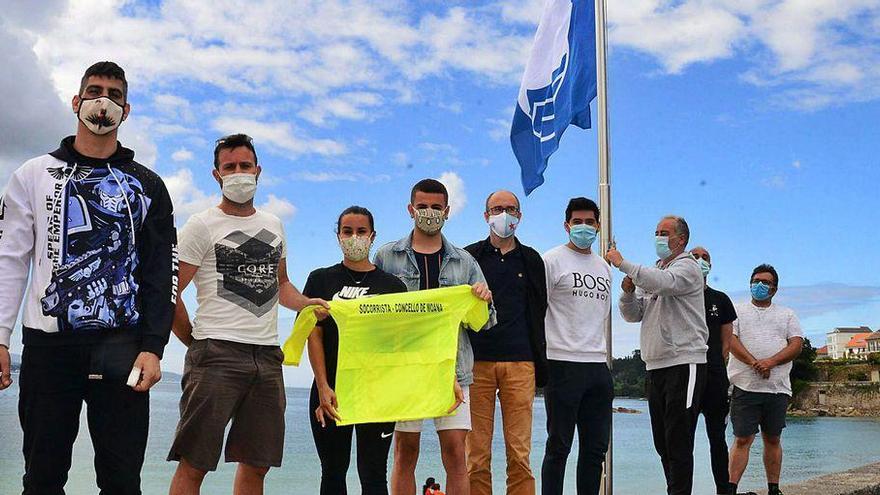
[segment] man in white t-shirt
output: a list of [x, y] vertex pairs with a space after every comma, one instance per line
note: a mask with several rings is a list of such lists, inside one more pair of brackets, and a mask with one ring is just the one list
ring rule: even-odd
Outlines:
[[274, 215], [254, 208], [253, 200], [260, 171], [251, 138], [241, 133], [218, 139], [214, 153], [214, 177], [223, 189], [221, 203], [191, 217], [179, 235], [179, 291], [183, 291], [192, 280], [196, 284], [198, 306], [194, 323], [190, 321], [184, 302], [178, 297], [172, 330], [188, 348], [183, 375], [179, 425], [167, 460], [179, 461], [170, 489], [170, 495], [198, 493], [206, 472], [216, 470], [227, 425], [232, 421], [225, 447], [225, 461], [238, 463], [234, 494], [262, 493], [264, 479], [269, 467], [280, 467], [283, 453], [285, 397], [282, 369], [283, 354], [278, 344], [277, 321], [278, 303], [297, 311], [310, 304], [328, 305], [324, 300], [305, 298], [288, 279], [286, 269], [286, 244], [282, 222]]
[[791, 394], [790, 372], [793, 360], [800, 354], [803, 344], [803, 334], [797, 317], [791, 309], [771, 303], [778, 289], [779, 278], [776, 271], [771, 265], [763, 264], [754, 269], [750, 281], [751, 301], [735, 305], [737, 317], [730, 346], [731, 355], [728, 370], [729, 381], [734, 386], [730, 410], [735, 440], [730, 452], [730, 494], [736, 494], [737, 485], [747, 465], [751, 446], [760, 426], [764, 449], [764, 463], [768, 486], [768, 495], [780, 495], [779, 482], [782, 459], [781, 435]]
[[603, 463], [609, 442], [612, 415], [613, 383], [607, 364], [605, 324], [610, 315], [611, 301], [611, 271], [609, 265], [591, 249], [600, 228], [598, 206], [590, 199], [579, 197], [571, 199], [566, 209], [564, 227], [570, 237], [567, 243], [552, 249], [543, 255], [546, 278], [548, 305], [545, 318], [546, 352], [548, 363], [548, 381], [544, 388], [548, 435], [541, 476], [542, 495], [563, 494], [565, 469], [576, 426], [578, 431], [579, 447], [577, 466], [577, 494], [599, 494]]

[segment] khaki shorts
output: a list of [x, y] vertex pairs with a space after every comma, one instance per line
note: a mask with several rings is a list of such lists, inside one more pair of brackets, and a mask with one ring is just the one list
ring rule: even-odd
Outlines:
[[[469, 386], [462, 386], [462, 390], [464, 397], [464, 402], [458, 406], [453, 416], [443, 416], [432, 419], [436, 431], [451, 430], [462, 430], [471, 431], [471, 425], [470, 401], [469, 390]], [[424, 420], [414, 420], [396, 422], [395, 431], [417, 433], [422, 432], [422, 424]]]
[[232, 421], [225, 447], [225, 461], [241, 463], [258, 467], [277, 467], [281, 465], [285, 427], [284, 418], [286, 399], [282, 371], [283, 354], [279, 347], [247, 344], [211, 339], [193, 341], [186, 354], [180, 406], [180, 419], [168, 461], [184, 460], [199, 470], [212, 471], [216, 469], [223, 446], [224, 434], [227, 425]]

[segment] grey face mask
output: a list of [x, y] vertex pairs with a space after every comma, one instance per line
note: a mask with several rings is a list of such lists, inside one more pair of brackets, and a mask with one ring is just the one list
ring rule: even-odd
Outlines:
[[441, 230], [445, 222], [444, 211], [430, 208], [423, 209], [415, 209], [415, 227], [427, 234], [435, 234]]

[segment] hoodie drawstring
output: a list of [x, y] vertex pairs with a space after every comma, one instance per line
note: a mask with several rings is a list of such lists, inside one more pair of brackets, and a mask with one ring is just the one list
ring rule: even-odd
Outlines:
[[135, 226], [134, 222], [130, 203], [128, 197], [127, 193], [123, 187], [121, 182], [114, 172], [109, 163], [106, 164], [107, 168], [110, 173], [114, 178], [119, 188], [123, 195], [124, 200], [126, 205], [128, 216], [130, 221], [131, 235], [131, 244], [135, 246]]

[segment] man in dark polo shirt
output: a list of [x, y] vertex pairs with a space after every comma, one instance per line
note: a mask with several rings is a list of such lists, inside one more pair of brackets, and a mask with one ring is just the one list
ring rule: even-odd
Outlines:
[[726, 364], [728, 358], [730, 341], [733, 331], [733, 321], [737, 319], [733, 304], [726, 294], [708, 286], [708, 277], [711, 267], [711, 257], [707, 249], [700, 246], [692, 249], [691, 253], [696, 259], [703, 273], [705, 284], [704, 300], [706, 311], [706, 321], [709, 333], [707, 357], [707, 379], [701, 407], [701, 412], [704, 416], [710, 446], [711, 464], [717, 494], [727, 494], [729, 489], [728, 458], [728, 448], [726, 440], [726, 431], [729, 408], [728, 390], [730, 385], [727, 377]]
[[487, 197], [484, 217], [490, 228], [489, 237], [465, 248], [478, 262], [492, 291], [498, 322], [491, 330], [479, 333], [469, 332], [474, 354], [474, 381], [470, 389], [472, 431], [468, 434], [466, 444], [471, 495], [492, 495], [491, 451], [495, 412], [496, 394], [499, 398], [503, 416], [503, 432], [507, 455], [507, 495], [531, 495], [535, 493], [535, 481], [529, 462], [531, 443], [532, 409], [536, 387], [542, 387], [546, 381], [546, 367], [544, 321], [547, 303], [543, 260], [535, 250], [520, 243], [514, 235], [522, 215], [518, 198], [510, 191], [496, 191]]

